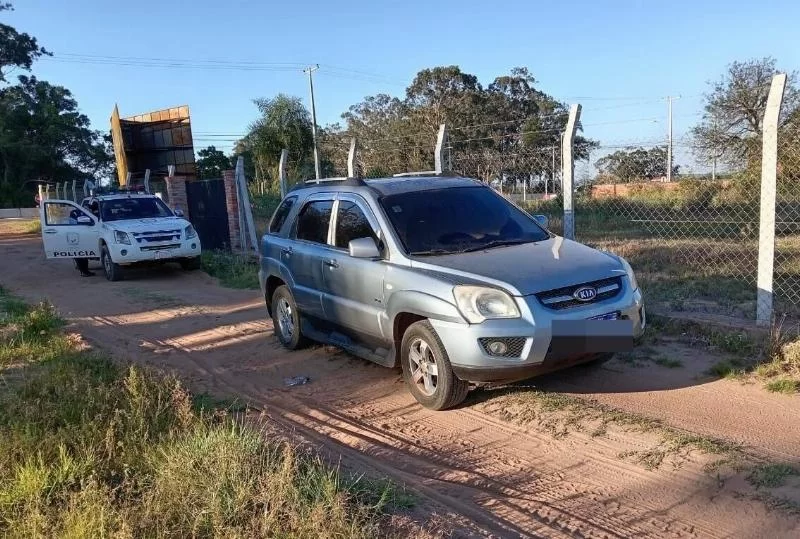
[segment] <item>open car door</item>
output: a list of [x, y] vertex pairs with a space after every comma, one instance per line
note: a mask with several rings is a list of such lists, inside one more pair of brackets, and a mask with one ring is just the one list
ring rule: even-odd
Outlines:
[[46, 258], [99, 258], [99, 225], [97, 219], [86, 210], [75, 203], [67, 200], [44, 200], [40, 205], [40, 216], [43, 242]]

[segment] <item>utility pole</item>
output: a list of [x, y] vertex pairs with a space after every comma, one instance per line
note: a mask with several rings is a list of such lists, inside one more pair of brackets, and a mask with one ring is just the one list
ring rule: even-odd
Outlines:
[[672, 101], [681, 97], [679, 96], [667, 96], [668, 108], [668, 137], [667, 160], [667, 182], [672, 182], [673, 154], [673, 124], [672, 120], [673, 116], [672, 111]]
[[308, 74], [311, 100], [312, 126], [312, 130], [313, 148], [315, 169], [316, 179], [321, 179], [320, 163], [318, 149], [316, 130], [316, 118], [315, 105], [313, 81], [312, 73], [320, 68], [318, 64], [317, 64], [303, 70], [303, 72]]

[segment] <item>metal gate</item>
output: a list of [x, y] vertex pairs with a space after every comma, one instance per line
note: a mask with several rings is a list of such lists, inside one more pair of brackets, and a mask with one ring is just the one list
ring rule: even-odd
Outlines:
[[186, 183], [187, 199], [190, 220], [197, 231], [204, 250], [221, 249], [226, 249], [230, 247], [230, 243], [224, 183], [222, 179], [215, 180], [191, 181]]

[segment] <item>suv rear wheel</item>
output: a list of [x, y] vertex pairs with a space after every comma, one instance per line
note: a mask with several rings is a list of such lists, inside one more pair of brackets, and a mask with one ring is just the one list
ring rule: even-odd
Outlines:
[[291, 291], [286, 285], [282, 285], [275, 290], [272, 297], [271, 307], [274, 332], [283, 346], [291, 350], [295, 350], [302, 347], [306, 341], [301, 331], [300, 319], [300, 315]]
[[403, 375], [411, 393], [423, 406], [435, 410], [442, 410], [456, 406], [465, 400], [470, 385], [456, 377], [453, 371], [446, 351], [434, 329], [428, 321], [424, 320], [410, 325], [404, 334], [401, 347], [401, 359]]

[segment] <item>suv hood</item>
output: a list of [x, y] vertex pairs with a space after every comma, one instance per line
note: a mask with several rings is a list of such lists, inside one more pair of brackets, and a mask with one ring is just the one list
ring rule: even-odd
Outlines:
[[615, 256], [558, 236], [541, 242], [499, 247], [475, 252], [438, 256], [414, 257], [411, 266], [463, 277], [466, 281], [478, 281], [489, 282], [507, 289], [513, 295], [526, 295], [626, 274], [620, 262]]
[[178, 230], [182, 232], [184, 228], [191, 223], [182, 218], [174, 217], [164, 217], [161, 218], [129, 219], [109, 222], [105, 223], [110, 229], [133, 233], [173, 230]]

